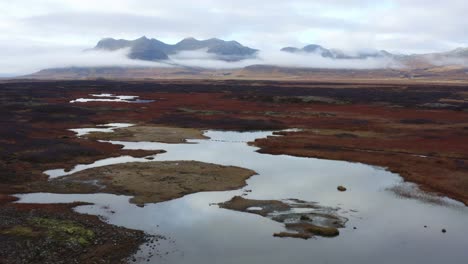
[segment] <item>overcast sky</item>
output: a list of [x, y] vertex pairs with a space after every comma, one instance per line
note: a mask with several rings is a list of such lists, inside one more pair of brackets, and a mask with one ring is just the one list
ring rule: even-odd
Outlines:
[[213, 0], [173, 0], [167, 1], [155, 0], [0, 0], [0, 53], [0, 58], [20, 54], [35, 54], [54, 51], [62, 51], [73, 48], [88, 48], [94, 46], [97, 41], [104, 37], [133, 39], [144, 35], [172, 43], [189, 36], [201, 39], [205, 38], [216, 37], [228, 40], [234, 39], [253, 48], [266, 49], [278, 49], [285, 46], [301, 46], [311, 43], [319, 44], [329, 48], [339, 48], [347, 50], [364, 49], [385, 49], [392, 52], [407, 53], [419, 53], [448, 50], [462, 46], [468, 46], [468, 17], [468, 5], [465, 0], [430, 1], [426, 0], [329, 0], [323, 1], [301, 0], [237, 0], [233, 1]]

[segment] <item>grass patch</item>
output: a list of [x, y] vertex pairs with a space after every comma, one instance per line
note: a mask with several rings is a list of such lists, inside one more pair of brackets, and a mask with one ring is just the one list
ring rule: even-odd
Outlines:
[[84, 227], [81, 225], [75, 222], [67, 220], [63, 220], [44, 218], [32, 218], [30, 221], [33, 226], [43, 229], [47, 236], [49, 238], [56, 241], [73, 243], [76, 244], [80, 244], [81, 246], [85, 246], [89, 244], [96, 237], [93, 231]]
[[14, 226], [14, 227], [1, 231], [1, 234], [6, 235], [17, 236], [30, 237], [34, 237], [38, 235], [36, 231], [35, 233], [32, 228], [25, 226]]

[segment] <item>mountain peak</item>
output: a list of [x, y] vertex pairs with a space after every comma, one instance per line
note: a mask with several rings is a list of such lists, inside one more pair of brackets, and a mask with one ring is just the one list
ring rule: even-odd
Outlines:
[[310, 44], [305, 46], [304, 45], [303, 50], [307, 50], [310, 49], [308, 50], [324, 49], [323, 47], [317, 44]]
[[133, 59], [148, 60], [152, 61], [159, 60], [165, 60], [169, 59], [169, 55], [175, 54], [182, 51], [191, 51], [204, 49], [209, 53], [214, 54], [221, 60], [232, 61], [236, 61], [251, 57], [258, 51], [245, 46], [236, 41], [226, 41], [216, 38], [212, 38], [205, 40], [198, 40], [193, 37], [186, 38], [174, 45], [170, 45], [155, 39], [148, 39], [145, 35], [139, 38], [132, 41], [126, 40], [116, 40], [111, 38], [107, 38], [99, 41], [95, 48], [96, 49], [113, 51], [124, 48], [130, 48], [130, 52], [128, 56]]
[[193, 37], [188, 37], [183, 39], [179, 42], [190, 41], [199, 41], [199, 40]]
[[280, 50], [280, 51], [292, 53], [296, 53], [300, 51], [300, 49], [295, 47], [285, 47]]
[[104, 38], [100, 40], [95, 47], [95, 49], [105, 50], [109, 50], [112, 51], [120, 49], [129, 47], [130, 41], [121, 39], [118, 40], [113, 38]]

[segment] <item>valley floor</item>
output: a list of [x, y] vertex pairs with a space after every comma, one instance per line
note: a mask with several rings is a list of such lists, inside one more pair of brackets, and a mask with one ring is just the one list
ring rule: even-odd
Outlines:
[[[56, 263], [58, 259], [71, 259], [83, 263], [82, 256], [102, 257], [107, 263], [124, 262], [145, 239], [142, 233], [108, 225], [97, 218], [81, 215], [70, 210], [74, 205], [21, 205], [12, 203], [14, 194], [55, 190], [64, 193], [85, 193], [96, 192], [94, 187], [72, 184], [51, 187], [44, 171], [59, 168], [71, 169], [75, 164], [88, 164], [100, 159], [125, 155], [139, 157], [158, 154], [154, 151], [123, 150], [118, 145], [97, 141], [100, 137], [96, 134], [90, 137], [78, 137], [70, 129], [110, 123], [135, 123], [141, 130], [127, 129], [113, 135], [127, 140], [132, 137], [148, 139], [147, 130], [155, 126], [180, 132], [181, 136], [169, 139], [162, 133], [167, 142], [178, 142], [187, 138], [201, 137], [200, 131], [207, 129], [248, 131], [253, 130], [276, 130], [292, 128], [299, 129], [280, 133], [284, 137], [270, 137], [252, 142], [263, 153], [280, 154], [359, 162], [384, 167], [401, 175], [405, 180], [419, 184], [423, 189], [441, 194], [468, 204], [468, 92], [468, 84], [419, 84], [400, 82], [393, 84], [363, 83], [239, 81], [162, 81], [158, 82], [128, 81], [102, 81], [29, 81], [5, 82], [0, 84], [0, 233], [0, 262], [16, 263], [18, 254], [29, 262]], [[79, 98], [88, 98], [93, 94], [108, 94], [136, 96], [149, 102], [139, 103], [96, 101], [69, 103]], [[44, 252], [30, 253], [30, 245], [50, 234], [51, 230], [63, 230], [62, 225], [77, 230], [77, 237], [51, 236], [52, 244], [41, 246]], [[239, 183], [228, 185], [226, 189], [242, 186], [242, 181], [254, 172], [247, 172]], [[163, 199], [152, 197], [151, 201], [168, 200], [181, 195], [174, 194]], [[72, 239], [74, 243], [52, 243]], [[8, 247], [12, 242], [22, 246], [14, 248]], [[26, 221], [26, 215], [33, 216], [30, 221]], [[106, 254], [111, 250], [120, 254]]]

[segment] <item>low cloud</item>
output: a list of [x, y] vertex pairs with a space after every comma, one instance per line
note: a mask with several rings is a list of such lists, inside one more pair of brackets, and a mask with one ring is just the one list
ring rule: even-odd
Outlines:
[[255, 58], [232, 62], [226, 61], [221, 61], [216, 59], [216, 55], [210, 54], [203, 50], [197, 50], [199, 51], [181, 52], [169, 58], [178, 65], [194, 67], [211, 68], [221, 69], [240, 68], [252, 65], [260, 64], [287, 67], [317, 68], [340, 69], [367, 69], [390, 68], [398, 68], [403, 66], [391, 58], [384, 58], [350, 59], [339, 59], [325, 58], [317, 54], [309, 53], [305, 53], [297, 54], [278, 51], [260, 51]]
[[196, 67], [212, 69], [232, 69], [261, 64], [288, 67], [323, 68], [337, 69], [341, 68], [345, 69], [361, 69], [394, 68], [401, 67], [398, 63], [389, 58], [348, 59], [342, 60], [321, 57], [320, 55], [314, 54], [295, 54], [278, 51], [260, 51], [255, 58], [247, 59], [239, 61], [227, 61], [219, 60], [215, 54], [210, 54], [205, 50], [189, 51], [183, 52], [170, 56], [170, 61], [154, 62], [128, 59], [127, 55], [130, 50], [124, 49], [112, 52], [91, 50], [85, 51], [80, 48], [45, 49], [39, 48], [29, 50], [18, 48], [7, 52], [3, 52], [0, 56], [0, 76], [18, 76], [33, 73], [43, 69], [56, 68], [79, 67], [190, 67]]
[[78, 67], [106, 67], [110, 66], [131, 67], [170, 67], [172, 66], [162, 63], [132, 60], [126, 57], [128, 50], [124, 49], [115, 52], [99, 51], [84, 51], [80, 48], [63, 48], [51, 50], [39, 47], [29, 49], [15, 48], [7, 50], [3, 50], [0, 54], [0, 76], [6, 77], [19, 76], [36, 72], [44, 69], [55, 68]]
[[468, 60], [464, 58], [452, 58], [448, 57], [432, 56], [426, 56], [426, 58], [428, 61], [430, 63], [437, 66], [459, 66], [468, 67]]
[[[428, 1], [424, 0], [386, 0], [382, 1], [360, 0], [335, 0], [321, 1], [299, 0], [286, 1], [282, 0], [262, 0], [254, 1], [244, 0], [232, 1], [200, 0], [195, 3], [188, 0], [157, 1], [151, 0], [103, 0], [99, 1], [85, 0], [22, 0], [20, 1], [0, 1], [0, 41], [14, 45], [36, 41], [43, 41], [58, 45], [91, 45], [100, 39], [107, 36], [118, 38], [131, 39], [146, 35], [171, 43], [189, 36], [204, 38], [217, 37], [223, 39], [233, 39], [251, 47], [280, 49], [285, 46], [303, 46], [309, 44], [320, 44], [326, 47], [335, 47], [343, 50], [357, 48], [385, 49], [391, 52], [408, 54], [415, 53], [443, 52], [468, 45], [468, 37], [466, 33], [468, 6], [465, 0]], [[194, 20], [198, 24], [194, 28]]]

